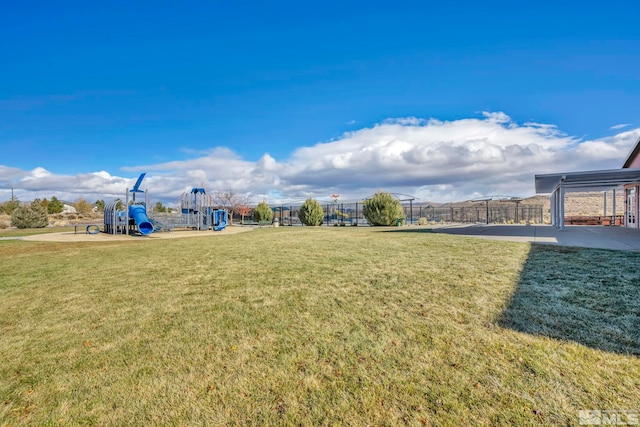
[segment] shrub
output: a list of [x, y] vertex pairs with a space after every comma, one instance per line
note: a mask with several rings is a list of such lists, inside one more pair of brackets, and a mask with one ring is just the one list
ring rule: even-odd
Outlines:
[[423, 225], [427, 225], [427, 219], [424, 217], [420, 217], [418, 223], [418, 225], [425, 226]]
[[10, 221], [8, 221], [4, 219], [0, 219], [0, 229], [4, 229], [8, 228], [11, 224]]
[[17, 198], [14, 197], [12, 200], [4, 202], [5, 203], [0, 204], [0, 213], [5, 213], [3, 214], [11, 215], [14, 210], [20, 206], [20, 203]]
[[324, 212], [320, 203], [316, 200], [312, 198], [309, 198], [301, 205], [300, 210], [298, 215], [300, 220], [304, 225], [311, 226], [318, 226], [322, 224], [324, 217]]
[[64, 204], [60, 201], [58, 200], [56, 196], [52, 196], [51, 200], [48, 202], [47, 209], [49, 214], [54, 214], [63, 212], [64, 208]]
[[16, 227], [21, 229], [30, 228], [45, 228], [48, 224], [48, 219], [47, 212], [42, 208], [33, 208], [29, 206], [24, 206], [16, 209], [12, 212], [11, 217], [12, 224]]
[[259, 222], [272, 222], [274, 215], [272, 210], [266, 201], [262, 201], [264, 202], [260, 202], [254, 210], [253, 213], [255, 220]]
[[91, 214], [92, 210], [92, 205], [82, 198], [79, 198], [73, 205], [78, 213], [82, 215], [87, 215]]
[[404, 219], [404, 213], [399, 201], [389, 193], [380, 191], [377, 191], [371, 198], [366, 200], [363, 205], [363, 215], [371, 225], [378, 226], [386, 226], [395, 225], [398, 219]]
[[32, 209], [40, 209], [44, 208], [44, 206], [42, 200], [38, 198], [37, 198], [32, 201], [31, 206]]

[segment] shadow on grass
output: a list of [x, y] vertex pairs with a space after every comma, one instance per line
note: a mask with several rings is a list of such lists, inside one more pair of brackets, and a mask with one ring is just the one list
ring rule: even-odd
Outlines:
[[387, 228], [382, 228], [378, 231], [386, 232], [401, 233], [434, 233], [434, 230], [431, 228], [403, 228], [399, 227], [391, 229]]
[[501, 326], [521, 332], [574, 342], [593, 348], [610, 352], [640, 356], [640, 275], [637, 270], [640, 263], [640, 253], [543, 245], [533, 245], [523, 269], [515, 292], [498, 321]]

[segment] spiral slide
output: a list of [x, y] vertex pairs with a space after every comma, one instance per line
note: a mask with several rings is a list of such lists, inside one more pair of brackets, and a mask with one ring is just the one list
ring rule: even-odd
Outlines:
[[154, 230], [154, 226], [150, 221], [147, 215], [145, 206], [141, 205], [129, 205], [129, 217], [134, 219], [137, 229], [142, 235], [146, 235], [151, 234]]

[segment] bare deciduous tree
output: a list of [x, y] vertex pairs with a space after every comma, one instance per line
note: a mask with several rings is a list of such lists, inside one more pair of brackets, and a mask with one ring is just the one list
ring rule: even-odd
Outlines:
[[78, 213], [84, 215], [91, 215], [93, 206], [89, 203], [83, 198], [80, 198], [76, 200], [76, 201], [73, 205]]
[[217, 205], [223, 208], [228, 211], [228, 217], [229, 224], [232, 224], [233, 215], [235, 211], [234, 209], [237, 205], [240, 196], [231, 190], [222, 191], [218, 190], [214, 196], [214, 200]]
[[249, 199], [247, 195], [240, 194], [236, 193], [232, 190], [228, 190], [224, 191], [218, 190], [214, 197], [214, 202], [220, 207], [228, 211], [229, 217], [229, 224], [232, 224], [232, 219], [234, 214], [237, 214], [241, 216], [243, 222], [245, 216], [250, 214], [252, 209], [249, 205]]
[[248, 196], [241, 196], [243, 197], [239, 197], [237, 202], [235, 206], [234, 207], [234, 211], [240, 215], [241, 217], [241, 223], [244, 223], [245, 216], [247, 216], [251, 214], [252, 209], [249, 205], [249, 200]]

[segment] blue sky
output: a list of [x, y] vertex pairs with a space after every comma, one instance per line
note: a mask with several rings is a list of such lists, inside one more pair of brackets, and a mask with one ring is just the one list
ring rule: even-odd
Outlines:
[[346, 198], [364, 197], [379, 189], [416, 195], [422, 200], [448, 201], [494, 194], [532, 196], [534, 173], [619, 167], [640, 134], [640, 33], [635, 22], [640, 10], [637, 2], [537, 2], [511, 6], [504, 2], [291, 2], [287, 1], [109, 2], [25, 2], [5, 3], [0, 16], [0, 198], [5, 201], [12, 186], [22, 200], [53, 195], [70, 200], [117, 197], [142, 172], [148, 172], [146, 184], [158, 200], [174, 201], [187, 187], [204, 185], [212, 191], [231, 190], [254, 199], [294, 200], [340, 193]]

